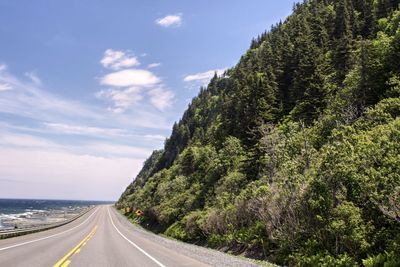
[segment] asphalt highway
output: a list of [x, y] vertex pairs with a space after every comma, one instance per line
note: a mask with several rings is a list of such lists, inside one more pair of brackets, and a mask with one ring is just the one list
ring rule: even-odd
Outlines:
[[142, 267], [151, 266], [158, 267], [169, 266], [210, 266], [170, 248], [130, 231], [115, 209], [110, 206], [98, 206], [80, 218], [66, 225], [53, 229], [33, 234], [0, 240], [0, 266], [8, 267], [19, 266], [29, 267], [40, 266], [52, 266], [56, 267], [77, 266], [138, 266]]

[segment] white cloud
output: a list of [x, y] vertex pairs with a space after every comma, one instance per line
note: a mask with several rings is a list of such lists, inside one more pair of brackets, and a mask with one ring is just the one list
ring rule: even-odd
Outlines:
[[5, 64], [0, 64], [0, 72], [3, 71], [7, 69], [7, 65]]
[[118, 70], [123, 68], [127, 68], [140, 65], [139, 61], [138, 61], [137, 57], [128, 54], [128, 52], [112, 50], [113, 49], [107, 49], [105, 52], [103, 57], [100, 62], [105, 68], [110, 68], [114, 70]]
[[[143, 135], [133, 134], [124, 129], [116, 128], [107, 128], [70, 124], [60, 123], [43, 123], [47, 130], [40, 130], [35, 128], [21, 127], [0, 122], [0, 127], [7, 128], [7, 129], [32, 132], [37, 133], [48, 133], [48, 131], [65, 134], [79, 135], [99, 137], [108, 137], [112, 138], [119, 137], [133, 138], [125, 140], [144, 139], [148, 141], [155, 141], [159, 142], [165, 141], [166, 137], [162, 135], [152, 134], [145, 134]], [[0, 134], [0, 145], [2, 139]]]
[[168, 27], [175, 26], [177, 27], [181, 25], [182, 23], [182, 14], [176, 14], [174, 15], [168, 15], [162, 18], [158, 18], [155, 22], [159, 25], [164, 27]]
[[3, 69], [0, 73], [0, 84], [8, 84], [12, 89], [9, 93], [0, 95], [0, 113], [4, 113], [14, 115], [35, 121], [39, 121], [40, 125], [43, 121], [50, 122], [61, 122], [70, 121], [79, 122], [83, 124], [96, 122], [97, 125], [104, 124], [108, 126], [113, 125], [120, 125], [121, 128], [131, 128], [142, 127], [147, 128], [169, 130], [172, 122], [168, 121], [166, 116], [144, 109], [131, 109], [126, 113], [109, 113], [105, 112], [103, 107], [71, 100], [63, 97], [54, 95], [42, 89], [40, 89], [33, 83], [27, 83], [11, 74], [7, 71], [5, 65], [0, 65]]
[[172, 119], [168, 122], [165, 117], [165, 113], [161, 114], [158, 112], [154, 112], [146, 107], [141, 106], [140, 108], [130, 109], [134, 112], [118, 113], [113, 113], [113, 115], [119, 119], [119, 124], [125, 127], [139, 126], [145, 128], [165, 130], [169, 131], [171, 129], [173, 121]]
[[184, 81], [187, 82], [198, 82], [202, 84], [202, 85], [206, 85], [217, 72], [217, 75], [222, 75], [225, 71], [227, 69], [215, 69], [213, 70], [209, 70], [204, 72], [188, 75], [184, 77]]
[[0, 83], [0, 92], [3, 91], [8, 91], [13, 89], [11, 85], [7, 83]]
[[148, 65], [149, 70], [151, 68], [155, 68], [161, 66], [161, 63], [152, 63]]
[[[0, 92], [3, 91], [8, 91], [13, 89], [13, 87], [6, 81], [2, 81], [1, 76], [0, 77]], [[6, 72], [7, 67], [8, 66], [4, 64], [0, 64], [0, 74], [3, 74], [4, 75], [5, 70]]]
[[[99, 84], [112, 87], [111, 89], [101, 90], [95, 94], [97, 98], [108, 100], [112, 102], [114, 106], [107, 108], [115, 113], [123, 113], [137, 104], [144, 99], [144, 94], [147, 93], [151, 104], [157, 109], [162, 111], [171, 106], [174, 95], [171, 91], [165, 90], [163, 89], [164, 85], [161, 83], [161, 79], [152, 72], [145, 69], [135, 69], [131, 68], [110, 73], [102, 77]], [[148, 68], [154, 68], [160, 66], [162, 63], [153, 63], [148, 65]]]
[[163, 88], [155, 88], [149, 91], [150, 98], [150, 101], [155, 107], [161, 111], [164, 111], [166, 108], [171, 107], [173, 101], [174, 95], [174, 93], [170, 91], [162, 89]]
[[146, 135], [143, 137], [149, 140], [162, 141], [163, 141], [167, 138], [166, 137], [161, 135]]
[[104, 128], [87, 126], [77, 125], [73, 125], [61, 123], [44, 123], [45, 127], [50, 130], [57, 132], [66, 134], [87, 135], [92, 135], [101, 137], [104, 136], [114, 137], [121, 136], [126, 136], [128, 135], [126, 131], [126, 130], [114, 128]]
[[30, 135], [22, 134], [18, 134], [6, 132], [0, 132], [0, 145], [7, 146], [15, 146], [28, 148], [43, 147], [41, 148], [56, 149], [61, 148], [61, 146], [55, 143], [44, 138], [39, 137]]
[[42, 82], [40, 78], [33, 72], [28, 72], [24, 74], [26, 75], [26, 76], [31, 79], [33, 83], [37, 86], [41, 86], [42, 84]]
[[104, 76], [101, 80], [101, 84], [110, 86], [119, 87], [145, 86], [152, 86], [160, 82], [160, 79], [151, 72], [146, 70], [138, 69], [128, 69], [120, 71], [111, 73]]
[[18, 114], [18, 115], [35, 119], [39, 119], [49, 120], [49, 118], [59, 116], [67, 116], [83, 118], [84, 117], [94, 119], [102, 118], [96, 111], [92, 108], [70, 100], [64, 99], [39, 89], [37, 83], [27, 83], [20, 80], [6, 71], [0, 71], [0, 84], [6, 84], [13, 88], [12, 93], [0, 98], [0, 112], [12, 114]]
[[114, 107], [110, 108], [113, 112], [118, 113], [124, 112], [126, 110], [144, 98], [141, 94], [141, 88], [137, 87], [128, 87], [130, 88], [122, 89], [113, 89], [103, 90], [96, 93], [96, 96], [99, 98], [111, 100], [113, 103]]
[[107, 143], [91, 143], [93, 144], [89, 144], [85, 147], [91, 151], [93, 151], [97, 152], [101, 154], [106, 154], [116, 156], [126, 156], [136, 158], [146, 158], [151, 155], [152, 151], [151, 149], [150, 149], [139, 147], [124, 145], [113, 144]]
[[[90, 155], [94, 156], [113, 157], [127, 156], [127, 157], [143, 159], [147, 157], [151, 154], [152, 150], [147, 148], [135, 146], [118, 144], [107, 141], [88, 141], [73, 145], [72, 144], [66, 145], [58, 143], [46, 138], [28, 134], [23, 134], [11, 132], [0, 132], [0, 148], [18, 148], [27, 150], [38, 149], [44, 149], [50, 151], [68, 152], [69, 153]], [[55, 126], [59, 128], [61, 126]]]

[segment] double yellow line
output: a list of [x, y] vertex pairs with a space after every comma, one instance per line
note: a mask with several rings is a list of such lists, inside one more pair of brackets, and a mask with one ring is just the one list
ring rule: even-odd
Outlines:
[[95, 233], [97, 229], [97, 224], [90, 233], [75, 247], [67, 254], [52, 267], [67, 267], [71, 262], [71, 260], [69, 258], [75, 253], [79, 253], [82, 246], [83, 246], [92, 238]]

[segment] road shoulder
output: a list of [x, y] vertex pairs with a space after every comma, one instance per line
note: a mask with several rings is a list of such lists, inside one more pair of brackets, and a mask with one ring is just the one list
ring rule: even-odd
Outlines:
[[172, 250], [177, 251], [182, 254], [189, 257], [201, 262], [214, 266], [230, 266], [234, 267], [243, 266], [247, 266], [251, 267], [256, 266], [277, 266], [275, 265], [266, 263], [261, 265], [260, 263], [245, 259], [237, 257], [215, 250], [208, 248], [202, 247], [195, 245], [176, 240], [171, 239], [155, 234], [140, 227], [131, 223], [126, 217], [121, 214], [112, 206], [110, 209], [118, 220], [118, 222], [135, 234], [140, 236], [140, 237], [148, 239], [167, 248]]

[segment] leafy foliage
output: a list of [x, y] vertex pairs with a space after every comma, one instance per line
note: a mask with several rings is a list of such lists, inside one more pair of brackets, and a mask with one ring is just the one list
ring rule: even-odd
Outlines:
[[254, 258], [265, 259], [281, 264], [299, 266], [400, 266], [400, 234], [400, 13], [398, 0], [310, 0], [294, 6], [293, 14], [252, 41], [250, 48], [242, 57], [238, 64], [220, 77], [216, 75], [191, 103], [180, 121], [176, 123], [163, 151], [155, 151], [145, 163], [141, 172], [123, 194], [116, 205], [120, 207], [128, 206], [144, 210], [143, 225], [178, 239], [245, 254]]

